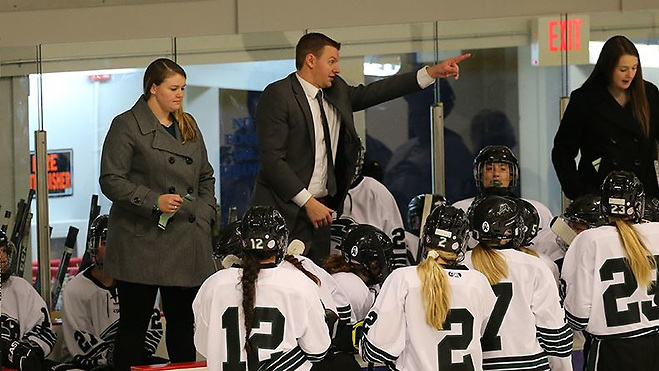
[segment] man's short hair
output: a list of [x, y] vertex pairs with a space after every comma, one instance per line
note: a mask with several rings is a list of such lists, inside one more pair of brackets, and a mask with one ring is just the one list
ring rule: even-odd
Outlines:
[[341, 44], [338, 42], [321, 33], [317, 33], [308, 33], [301, 37], [296, 46], [296, 69], [300, 70], [303, 66], [306, 55], [310, 53], [317, 57], [320, 57], [322, 51], [325, 46], [331, 46], [340, 51]]

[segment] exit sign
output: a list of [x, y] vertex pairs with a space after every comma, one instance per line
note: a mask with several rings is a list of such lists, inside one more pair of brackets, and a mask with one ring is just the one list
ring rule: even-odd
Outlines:
[[590, 30], [589, 19], [587, 15], [571, 15], [568, 17], [546, 17], [538, 18], [533, 21], [532, 38], [532, 64], [538, 66], [559, 66], [563, 64], [589, 64], [589, 58], [588, 48], [590, 36]]

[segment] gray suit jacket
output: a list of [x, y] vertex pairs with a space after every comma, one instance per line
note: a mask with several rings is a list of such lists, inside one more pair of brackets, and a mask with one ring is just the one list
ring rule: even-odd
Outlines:
[[[198, 136], [195, 140], [184, 143], [180, 141], [181, 135], [176, 124], [177, 140], [166, 131], [153, 114], [142, 95], [131, 109], [114, 118], [104, 142], [101, 163], [100, 185], [103, 192], [113, 203], [109, 217], [105, 270], [116, 279], [137, 283], [167, 286], [191, 287], [200, 285], [214, 270], [212, 262], [211, 224], [215, 214], [215, 206], [213, 169], [208, 161], [206, 148], [200, 132], [197, 127]], [[164, 193], [190, 194], [197, 198], [191, 202], [186, 202], [170, 220], [166, 230], [162, 230], [157, 226], [160, 213], [152, 210], [159, 195]]]
[[[255, 118], [258, 135], [261, 165], [256, 183], [252, 201], [253, 205], [270, 205], [278, 208], [285, 218], [290, 231], [294, 228], [296, 217], [300, 209], [291, 199], [309, 184], [314, 167], [315, 149], [313, 120], [306, 96], [294, 72], [287, 77], [270, 84], [265, 89], [258, 104]], [[353, 113], [412, 92], [420, 90], [415, 72], [393, 76], [368, 85], [350, 86], [338, 75], [330, 88], [324, 89], [326, 100], [337, 109], [340, 117], [341, 125], [335, 163], [335, 171], [338, 189], [329, 206], [340, 213], [355, 170], [360, 141], [354, 126]]]

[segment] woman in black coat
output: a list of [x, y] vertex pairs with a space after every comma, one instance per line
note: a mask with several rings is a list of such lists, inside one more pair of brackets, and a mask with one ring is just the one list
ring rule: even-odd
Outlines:
[[[641, 64], [638, 51], [631, 41], [623, 36], [614, 36], [605, 43], [593, 71], [584, 84], [573, 92], [554, 140], [552, 159], [556, 173], [566, 196], [572, 199], [584, 194], [598, 194], [603, 180], [613, 170], [632, 171], [641, 180], [648, 196], [659, 197], [659, 188], [653, 162], [657, 157], [656, 148], [659, 125], [659, 93], [656, 85], [643, 80]], [[574, 163], [579, 150], [582, 154], [578, 166]]]

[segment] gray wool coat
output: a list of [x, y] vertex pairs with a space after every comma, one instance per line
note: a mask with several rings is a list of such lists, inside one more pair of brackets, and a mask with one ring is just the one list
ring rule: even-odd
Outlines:
[[[182, 144], [180, 131], [175, 124], [177, 140], [157, 121], [142, 95], [131, 109], [115, 117], [106, 136], [103, 147], [99, 182], [103, 193], [113, 202], [109, 216], [105, 263], [105, 270], [110, 276], [123, 281], [152, 285], [190, 287], [199, 286], [214, 270], [212, 260], [211, 226], [215, 215], [215, 205], [213, 169], [207, 158], [207, 152], [201, 133], [197, 127], [198, 138]], [[165, 230], [161, 230], [157, 225], [161, 213], [153, 210], [159, 195], [166, 193], [190, 194], [196, 198], [190, 202], [186, 201], [170, 220]]]

